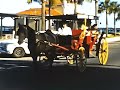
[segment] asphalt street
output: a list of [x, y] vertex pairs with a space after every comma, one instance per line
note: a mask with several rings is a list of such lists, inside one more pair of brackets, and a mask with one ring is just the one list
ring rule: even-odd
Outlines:
[[32, 67], [32, 62], [30, 57], [18, 58], [18, 60], [15, 58], [10, 58], [9, 56], [1, 58], [0, 59], [0, 90], [120, 90], [120, 47], [119, 48], [120, 42], [116, 42], [114, 43], [110, 43], [109, 46], [109, 59], [107, 65], [103, 66], [99, 64], [99, 62], [97, 58], [92, 58], [88, 59], [87, 68], [83, 73], [76, 71], [76, 70], [75, 66], [64, 66], [61, 62], [57, 62], [57, 64], [53, 66], [52, 71], [51, 71], [47, 68], [43, 68], [39, 67], [39, 70], [35, 71]]

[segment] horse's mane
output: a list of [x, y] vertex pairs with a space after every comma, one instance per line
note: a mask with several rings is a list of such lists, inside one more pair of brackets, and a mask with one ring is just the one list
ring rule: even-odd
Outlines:
[[29, 33], [35, 34], [35, 30], [29, 26], [27, 25], [26, 24], [27, 29], [31, 32]]
[[32, 43], [30, 42], [35, 43], [36, 41], [36, 39], [35, 30], [30, 27], [31, 26], [26, 25], [24, 26], [28, 29], [26, 30], [27, 32], [28, 43], [29, 42]]

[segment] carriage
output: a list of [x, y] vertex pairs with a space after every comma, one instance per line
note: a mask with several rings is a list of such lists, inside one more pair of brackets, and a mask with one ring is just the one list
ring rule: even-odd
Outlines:
[[[83, 30], [79, 29], [81, 28], [76, 28], [76, 22], [79, 24], [79, 23], [84, 22], [84, 24], [90, 26], [91, 22], [91, 20], [93, 20], [97, 19], [97, 17], [88, 15], [82, 15], [77, 14], [75, 15], [68, 15], [50, 16], [46, 17], [46, 19], [50, 20], [49, 19], [54, 21], [55, 28], [58, 29], [59, 26], [64, 22], [68, 22], [73, 29], [72, 30], [72, 36], [68, 35], [65, 36], [57, 35], [58, 42], [57, 43], [51, 42], [48, 40], [38, 40], [37, 45], [37, 47], [39, 43], [39, 46], [42, 42], [42, 44], [46, 44], [47, 46], [44, 46], [47, 48], [48, 46], [53, 48], [54, 48], [53, 51], [51, 49], [46, 52], [44, 52], [44, 50], [40, 52], [38, 56], [39, 56], [39, 61], [43, 62], [48, 60], [49, 62], [49, 59], [59, 60], [61, 59], [60, 56], [62, 56], [67, 60], [68, 64], [75, 64], [77, 69], [80, 71], [84, 71], [86, 69], [87, 59], [88, 58], [90, 58], [90, 53], [94, 47], [95, 55], [96, 56], [97, 56], [101, 65], [105, 65], [107, 63], [108, 57], [108, 44], [106, 38], [105, 36], [104, 38], [104, 33], [103, 31], [100, 35], [96, 34], [93, 36], [92, 34], [88, 35], [85, 35], [84, 38], [80, 38], [82, 34]], [[50, 36], [50, 35], [54, 37], [55, 34], [52, 33], [51, 35], [49, 32], [49, 34], [44, 35], [47, 37], [47, 35]], [[77, 25], [79, 27], [80, 25]], [[90, 28], [89, 32], [91, 30]]]

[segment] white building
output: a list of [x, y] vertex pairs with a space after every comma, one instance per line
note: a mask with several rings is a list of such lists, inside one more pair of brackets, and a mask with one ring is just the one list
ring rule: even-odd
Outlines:
[[[80, 13], [90, 15], [95, 15], [95, 2], [94, 1], [90, 3], [91, 2], [86, 2], [84, 1], [82, 5], [77, 5], [76, 10], [77, 13]], [[74, 14], [74, 10], [75, 6], [73, 3], [67, 3], [65, 0], [64, 2], [64, 14]]]
[[[41, 8], [41, 5], [37, 2], [33, 2], [30, 4], [27, 3], [27, 0], [0, 0], [0, 13], [16, 14], [16, 13], [32, 8]], [[2, 22], [3, 22], [3, 26], [14, 26], [14, 22], [12, 18], [4, 18]]]

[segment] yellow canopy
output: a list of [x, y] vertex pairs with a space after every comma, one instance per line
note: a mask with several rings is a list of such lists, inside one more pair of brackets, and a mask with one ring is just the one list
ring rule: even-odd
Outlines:
[[[32, 8], [28, 10], [27, 10], [17, 13], [17, 15], [34, 15], [41, 16], [42, 13], [41, 8]], [[63, 15], [63, 11], [62, 7], [56, 7], [58, 8], [54, 8], [50, 9], [50, 15], [53, 16], [59, 15]], [[46, 8], [45, 11], [46, 15], [49, 15], [49, 8]]]

